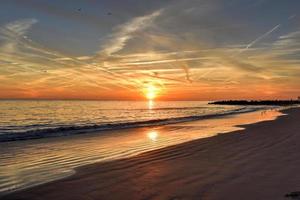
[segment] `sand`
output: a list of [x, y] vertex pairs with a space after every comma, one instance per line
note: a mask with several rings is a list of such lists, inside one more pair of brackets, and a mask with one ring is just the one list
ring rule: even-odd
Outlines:
[[130, 158], [85, 166], [78, 169], [76, 174], [67, 178], [10, 194], [2, 199], [56, 199], [66, 200], [70, 199], [125, 200], [153, 199], [174, 200], [186, 199], [221, 200], [271, 200], [288, 199], [285, 194], [295, 191], [300, 191], [300, 109], [293, 109], [286, 111], [289, 115], [282, 116], [274, 121], [268, 121], [244, 126], [246, 129], [181, 144], [145, 153]]

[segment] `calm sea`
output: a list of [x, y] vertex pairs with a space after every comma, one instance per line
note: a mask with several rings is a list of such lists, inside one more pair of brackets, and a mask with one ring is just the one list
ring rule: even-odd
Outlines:
[[119, 101], [0, 101], [0, 142], [7, 141], [59, 136], [76, 134], [97, 131], [156, 125], [166, 124], [192, 120], [218, 115], [229, 114], [240, 112], [245, 112], [247, 108], [235, 106], [230, 106], [208, 105], [208, 102], [157, 102]]

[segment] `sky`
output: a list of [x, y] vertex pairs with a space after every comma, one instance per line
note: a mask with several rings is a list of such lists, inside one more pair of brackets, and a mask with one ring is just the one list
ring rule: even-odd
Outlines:
[[0, 0], [0, 99], [88, 99], [111, 100], [144, 100], [151, 91], [158, 100], [210, 100], [233, 99], [286, 99], [297, 98], [300, 94], [300, 0], [129, 0]]

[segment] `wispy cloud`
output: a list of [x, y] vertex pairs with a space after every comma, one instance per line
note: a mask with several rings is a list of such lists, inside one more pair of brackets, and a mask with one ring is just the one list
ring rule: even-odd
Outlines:
[[292, 14], [294, 15], [289, 16], [288, 20], [290, 20], [294, 19], [297, 15], [296, 14]]
[[4, 27], [0, 28], [0, 34], [4, 40], [4, 45], [0, 47], [2, 51], [10, 52], [14, 51], [17, 45], [20, 41], [20, 40], [25, 39], [28, 37], [25, 35], [32, 26], [33, 25], [39, 21], [33, 18], [29, 18], [31, 19], [23, 19], [12, 22], [5, 25]]
[[274, 52], [275, 53], [279, 56], [280, 56], [288, 55], [293, 56], [294, 61], [295, 59], [299, 60], [300, 59], [299, 55], [300, 51], [300, 31], [296, 31], [280, 36], [277, 41], [275, 41], [272, 47]]
[[111, 55], [118, 52], [119, 51], [125, 46], [127, 41], [131, 39], [133, 36], [132, 34], [138, 31], [141, 31], [151, 25], [153, 21], [154, 20], [159, 16], [161, 15], [162, 11], [163, 10], [158, 10], [148, 15], [143, 16], [134, 18], [130, 20], [130, 21], [115, 28], [115, 32], [111, 34], [109, 38], [101, 48], [103, 49], [99, 52], [107, 55]]
[[204, 57], [194, 57], [190, 58], [184, 58], [174, 59], [170, 59], [162, 60], [164, 59], [150, 61], [134, 62], [125, 63], [121, 63], [121, 65], [127, 66], [128, 65], [151, 65], [156, 64], [169, 63], [173, 63], [185, 61], [189, 61], [202, 60], [210, 59], [211, 57], [208, 58]]
[[38, 20], [33, 18], [29, 18], [31, 19], [23, 19], [12, 22], [6, 25], [5, 28], [19, 36], [23, 35], [30, 29], [32, 25], [38, 22]]
[[258, 42], [264, 39], [265, 38], [280, 27], [282, 25], [280, 24], [277, 25], [270, 30], [265, 33], [257, 38], [251, 42], [243, 49], [240, 49], [242, 50], [238, 53], [241, 53], [248, 50], [250, 48]]

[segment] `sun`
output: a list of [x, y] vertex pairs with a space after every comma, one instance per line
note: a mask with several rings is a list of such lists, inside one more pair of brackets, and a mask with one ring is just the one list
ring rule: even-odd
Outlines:
[[158, 98], [161, 94], [163, 90], [162, 86], [161, 85], [161, 84], [154, 82], [150, 82], [146, 83], [142, 86], [141, 91], [145, 98], [150, 101], [153, 101]]
[[145, 92], [147, 94], [145, 94], [147, 99], [150, 100], [152, 100], [156, 98], [157, 97], [157, 93], [158, 89], [153, 85], [148, 85]]

